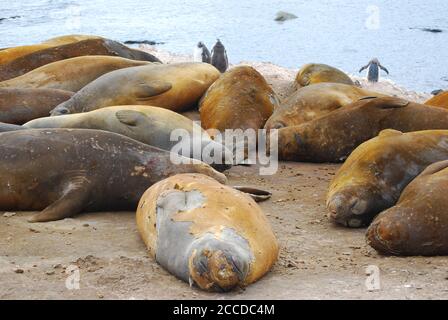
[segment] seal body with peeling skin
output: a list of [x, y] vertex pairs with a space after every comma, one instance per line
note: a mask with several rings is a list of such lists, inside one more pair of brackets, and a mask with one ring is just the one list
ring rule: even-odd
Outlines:
[[382, 97], [385, 95], [370, 91], [354, 86], [338, 83], [320, 83], [301, 88], [288, 97], [279, 107], [275, 109], [272, 115], [265, 124], [265, 129], [279, 129], [285, 127], [298, 125], [325, 115], [335, 110], [352, 103], [364, 97]]
[[31, 218], [30, 222], [42, 222], [63, 219], [83, 212], [109, 210], [135, 210], [141, 196], [151, 185], [172, 175], [180, 173], [201, 173], [225, 182], [225, 176], [204, 163], [193, 159], [188, 163], [176, 165], [171, 162], [169, 152], [141, 143], [121, 135], [99, 130], [75, 129], [31, 129], [0, 134], [0, 211], [42, 211]]
[[107, 39], [91, 39], [54, 47], [35, 52], [16, 59], [7, 64], [0, 65], [0, 82], [17, 77], [47, 64], [63, 60], [81, 56], [89, 56], [93, 55], [100, 56], [115, 56], [132, 60], [136, 60], [152, 62], [160, 62], [160, 60], [148, 53], [126, 47], [120, 43]]
[[350, 85], [354, 85], [354, 83], [349, 76], [340, 70], [331, 66], [324, 64], [318, 64], [313, 63], [302, 66], [297, 74], [295, 79], [295, 83], [297, 88], [303, 87], [314, 84], [325, 82], [336, 83], [340, 83]]
[[150, 62], [132, 60], [118, 57], [106, 56], [82, 56], [55, 62], [48, 64], [33, 70], [21, 76], [8, 80], [0, 82], [0, 88], [14, 88], [27, 89], [38, 88], [57, 89], [76, 92], [99, 77], [107, 73], [120, 69], [151, 64]]
[[404, 189], [397, 204], [393, 207], [381, 213], [370, 226], [366, 236], [368, 244], [382, 254], [390, 255], [421, 256], [448, 255], [448, 215], [447, 211], [448, 201], [446, 194], [448, 187], [448, 161], [444, 160], [429, 166]]
[[362, 227], [370, 224], [374, 217], [384, 210], [389, 208], [395, 204], [399, 198], [402, 191], [407, 185], [411, 181], [429, 165], [436, 162], [448, 159], [448, 130], [428, 130], [405, 133], [389, 129], [383, 131], [376, 137], [362, 144], [354, 150], [337, 172], [330, 185], [327, 200], [328, 215], [331, 220], [339, 224], [349, 227]]
[[212, 178], [197, 174], [179, 174], [157, 183], [146, 191], [138, 206], [136, 219], [139, 232], [152, 257], [167, 270], [179, 278], [208, 291], [228, 291], [238, 286], [246, 286], [256, 281], [268, 272], [276, 261], [278, 256], [278, 243], [266, 217], [259, 206], [247, 195], [230, 187], [221, 184]]
[[278, 131], [278, 147], [280, 159], [294, 161], [325, 162], [340, 162], [346, 159], [354, 149], [362, 143], [376, 136], [384, 129], [393, 129], [406, 132], [425, 130], [448, 129], [448, 110], [440, 108], [427, 106], [392, 97], [383, 97], [381, 98], [366, 98], [341, 108], [321, 117], [297, 126], [282, 128]]
[[75, 94], [71, 99], [52, 110], [52, 115], [57, 115], [90, 111], [110, 106], [123, 105], [145, 105], [156, 106], [172, 110], [177, 112], [184, 111], [196, 105], [199, 100], [205, 92], [220, 75], [219, 71], [208, 63], [178, 63], [169, 65], [155, 64], [140, 67], [128, 68], [111, 72], [100, 77]]

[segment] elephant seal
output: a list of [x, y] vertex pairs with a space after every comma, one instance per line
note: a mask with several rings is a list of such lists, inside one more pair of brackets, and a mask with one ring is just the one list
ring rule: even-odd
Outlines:
[[81, 56], [117, 56], [125, 59], [153, 62], [162, 62], [151, 54], [141, 51], [128, 48], [120, 43], [106, 39], [91, 39], [46, 49], [32, 53], [14, 60], [8, 64], [0, 65], [0, 82], [17, 77], [45, 65], [58, 61]]
[[327, 207], [330, 219], [335, 222], [350, 227], [360, 227], [368, 225], [377, 214], [395, 204], [405, 186], [429, 165], [435, 162], [448, 159], [448, 130], [430, 130], [405, 133], [389, 129], [383, 131], [376, 137], [360, 145], [348, 158], [338, 171], [331, 183], [327, 197]]
[[199, 42], [195, 48], [194, 47], [193, 56], [193, 60], [197, 62], [211, 63], [211, 55], [208, 49], [203, 42]]
[[278, 142], [279, 158], [283, 160], [318, 162], [339, 162], [345, 160], [355, 148], [364, 142], [376, 136], [384, 129], [394, 129], [404, 132], [441, 129], [448, 129], [448, 110], [410, 102], [399, 98], [390, 97], [372, 98], [368, 97], [341, 108], [321, 117], [297, 126], [283, 128], [278, 131]]
[[350, 85], [354, 85], [354, 83], [349, 76], [340, 70], [329, 65], [323, 64], [310, 63], [305, 65], [301, 67], [296, 76], [295, 81], [296, 88], [304, 87], [310, 85], [320, 83], [340, 83]]
[[17, 125], [6, 123], [0, 122], [0, 133], [5, 132], [15, 131], [19, 130], [23, 130], [25, 128], [21, 127], [23, 126]]
[[46, 49], [53, 47], [67, 44], [84, 40], [95, 38], [100, 38], [95, 36], [75, 35], [66, 36], [50, 39], [39, 44], [29, 45], [7, 48], [0, 51], [0, 65], [8, 63], [16, 59], [34, 52]]
[[19, 88], [23, 89], [38, 88], [57, 89], [76, 92], [97, 78], [106, 73], [119, 69], [146, 65], [151, 63], [144, 61], [137, 61], [118, 57], [104, 56], [82, 56], [55, 62], [42, 66], [23, 75], [6, 81], [0, 82], [0, 88]]
[[188, 164], [174, 165], [170, 159], [170, 152], [146, 145], [121, 135], [99, 130], [73, 129], [35, 129], [0, 133], [0, 211], [11, 210], [43, 211], [32, 217], [31, 222], [41, 222], [62, 219], [84, 211], [117, 210], [135, 210], [137, 204], [145, 190], [155, 183], [177, 173], [200, 173], [209, 175], [222, 182], [226, 180], [225, 176], [198, 160], [190, 159]]
[[64, 114], [84, 112], [115, 105], [148, 105], [161, 107], [178, 112], [183, 111], [195, 106], [204, 93], [219, 76], [219, 71], [208, 63], [178, 63], [166, 65], [156, 64], [119, 70], [104, 75], [89, 84], [67, 101], [56, 107], [52, 112], [52, 116]]
[[138, 206], [136, 217], [138, 230], [152, 257], [172, 274], [186, 282], [208, 291], [228, 291], [238, 286], [246, 286], [258, 280], [269, 271], [278, 258], [278, 243], [266, 217], [259, 206], [248, 196], [201, 174], [179, 174], [155, 184], [144, 193]]
[[[23, 125], [24, 129], [53, 128], [72, 128], [104, 130], [124, 135], [133, 139], [152, 146], [172, 152], [179, 141], [171, 141], [171, 135], [173, 131], [181, 129], [190, 136], [190, 140], [189, 149], [191, 153], [182, 155], [206, 161], [202, 157], [202, 149], [207, 148], [216, 147], [225, 152], [224, 147], [211, 139], [209, 135], [200, 126], [189, 119], [177, 113], [167, 109], [150, 106], [135, 106], [116, 106], [108, 107], [88, 112], [76, 114], [63, 115], [55, 117], [47, 117], [33, 120]], [[207, 161], [207, 163], [220, 169], [225, 169], [224, 162], [216, 163]], [[195, 143], [199, 143], [201, 152], [195, 153]]]
[[366, 237], [368, 244], [382, 254], [406, 256], [423, 256], [448, 255], [448, 215], [446, 209], [448, 205], [446, 194], [448, 187], [448, 161], [444, 160], [429, 166], [404, 189], [396, 205], [377, 216], [368, 229]]
[[369, 82], [374, 82], [372, 83], [378, 82], [379, 78], [379, 69], [381, 69], [387, 73], [389, 75], [389, 71], [384, 67], [381, 64], [377, 58], [373, 58], [367, 65], [362, 67], [359, 71], [359, 73], [368, 68], [368, 73], [367, 78]]
[[212, 50], [211, 63], [214, 66], [222, 73], [224, 73], [228, 68], [228, 59], [225, 47], [224, 46], [218, 38], [217, 41]]
[[279, 105], [279, 101], [275, 93], [260, 73], [250, 66], [238, 66], [224, 73], [207, 91], [199, 103], [199, 108], [202, 127], [206, 129], [216, 129], [223, 132], [227, 129], [258, 129], [262, 128], [267, 120], [272, 114], [275, 108]]
[[61, 103], [68, 100], [73, 94], [73, 92], [51, 89], [18, 89], [0, 88], [0, 122], [4, 122], [14, 124], [22, 124], [28, 121], [41, 117], [48, 116], [50, 111], [55, 107]]
[[448, 108], [448, 91], [445, 91], [438, 94], [427, 101], [426, 100], [425, 105]]
[[265, 127], [267, 129], [279, 129], [285, 127], [299, 125], [303, 123], [320, 117], [346, 105], [350, 104], [364, 97], [374, 96], [375, 97], [381, 97], [385, 95], [362, 89], [358, 87], [337, 83], [319, 83], [299, 89], [286, 99], [267, 121]]

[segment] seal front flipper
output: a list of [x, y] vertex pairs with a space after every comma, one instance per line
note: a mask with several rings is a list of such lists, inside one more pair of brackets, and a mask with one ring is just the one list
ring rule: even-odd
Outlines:
[[168, 82], [156, 80], [155, 81], [151, 81], [146, 83], [142, 83], [137, 86], [135, 90], [135, 95], [138, 101], [142, 101], [147, 100], [153, 97], [164, 93], [172, 89], [172, 84]]
[[141, 120], [142, 120], [147, 117], [144, 113], [138, 111], [128, 110], [120, 110], [115, 113], [115, 115], [120, 122], [126, 125], [133, 126], [137, 126], [137, 123]]
[[90, 193], [90, 187], [89, 189], [90, 181], [84, 176], [77, 176], [70, 180], [63, 191], [63, 193], [57, 201], [50, 205], [41, 212], [35, 215], [28, 220], [30, 222], [44, 222], [60, 220], [74, 215], [81, 212], [85, 206]]

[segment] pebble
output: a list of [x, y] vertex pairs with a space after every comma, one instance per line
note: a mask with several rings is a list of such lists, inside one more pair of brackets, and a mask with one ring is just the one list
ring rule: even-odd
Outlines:
[[5, 212], [3, 215], [3, 217], [8, 217], [6, 218], [14, 216], [17, 214], [14, 212]]

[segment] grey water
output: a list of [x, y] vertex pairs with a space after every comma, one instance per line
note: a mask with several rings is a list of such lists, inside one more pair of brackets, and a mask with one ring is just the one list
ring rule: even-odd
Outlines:
[[[49, 38], [65, 34], [94, 34], [120, 41], [133, 40], [150, 40], [163, 43], [159, 47], [173, 52], [191, 54], [194, 46], [199, 41], [204, 41], [210, 49], [219, 37], [226, 47], [231, 64], [243, 61], [267, 61], [289, 68], [297, 68], [306, 63], [313, 62], [330, 64], [347, 72], [354, 74], [373, 57], [377, 57], [390, 72], [389, 79], [411, 90], [430, 92], [435, 89], [448, 89], [448, 0], [268, 0], [159, 0], [107, 0], [20, 0], [16, 1], [0, 0], [0, 48], [36, 43]], [[275, 15], [280, 10], [294, 13], [299, 18], [281, 23], [274, 21]], [[423, 31], [426, 29], [437, 29], [442, 32]]]

